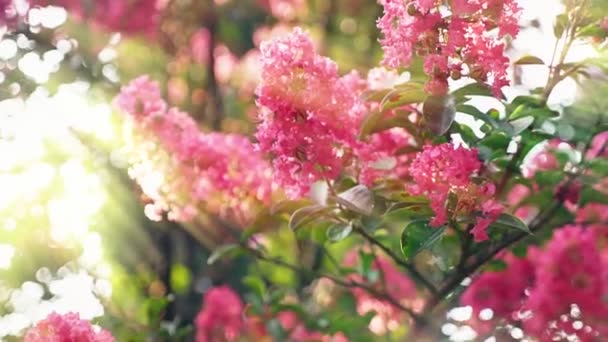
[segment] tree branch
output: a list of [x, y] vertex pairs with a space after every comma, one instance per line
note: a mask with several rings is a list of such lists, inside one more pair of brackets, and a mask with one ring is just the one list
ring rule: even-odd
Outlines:
[[363, 229], [359, 227], [355, 227], [355, 231], [365, 238], [369, 242], [379, 248], [395, 261], [399, 265], [406, 269], [411, 276], [417, 281], [421, 283], [433, 294], [437, 294], [437, 288], [427, 279], [411, 264], [405, 261], [391, 250], [391, 249], [381, 243]]

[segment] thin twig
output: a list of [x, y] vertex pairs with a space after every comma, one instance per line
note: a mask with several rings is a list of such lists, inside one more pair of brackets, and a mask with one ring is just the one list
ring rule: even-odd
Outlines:
[[350, 279], [344, 279], [328, 273], [319, 271], [313, 272], [309, 270], [287, 262], [279, 258], [266, 256], [259, 251], [243, 245], [242, 247], [259, 260], [271, 263], [275, 265], [290, 269], [295, 272], [302, 274], [312, 273], [316, 276], [329, 279], [335, 283], [344, 287], [351, 288], [359, 288], [364, 290], [373, 296], [377, 298], [385, 300], [406, 313], [416, 322], [420, 322], [424, 319], [411, 309], [405, 306], [387, 293], [376, 290], [373, 286]]
[[428, 280], [411, 264], [405, 261], [391, 250], [391, 249], [381, 243], [363, 229], [359, 227], [355, 227], [355, 231], [365, 238], [369, 242], [382, 250], [398, 264], [407, 270], [414, 279], [421, 283], [434, 295], [437, 293], [437, 288]]

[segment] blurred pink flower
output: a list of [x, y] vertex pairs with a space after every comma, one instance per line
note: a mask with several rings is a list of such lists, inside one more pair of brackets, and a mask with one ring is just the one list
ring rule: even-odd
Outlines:
[[24, 342], [115, 342], [114, 338], [108, 331], [101, 329], [97, 329], [92, 326], [90, 322], [81, 319], [77, 313], [69, 313], [61, 315], [56, 313], [51, 313], [44, 320], [40, 321], [33, 327], [27, 331], [24, 338]]
[[208, 290], [204, 296], [203, 303], [203, 307], [196, 317], [195, 321], [196, 331], [196, 342], [213, 342], [236, 341], [243, 334], [245, 327], [243, 312], [244, 305], [236, 293], [230, 288], [226, 286], [218, 286]]
[[78, 19], [85, 21], [91, 21], [107, 30], [129, 34], [141, 34], [151, 37], [155, 36], [157, 31], [160, 17], [160, 10], [162, 9], [164, 1], [148, 0], [117, 1], [113, 0], [103, 0], [95, 1], [90, 4], [84, 1], [78, 0], [59, 0], [55, 1], [47, 0], [32, 0], [32, 5], [42, 6], [51, 5], [62, 6]]
[[192, 36], [190, 44], [191, 50], [191, 55], [194, 61], [197, 63], [205, 65], [208, 63], [210, 46], [210, 35], [209, 31], [205, 28], [198, 29]]
[[135, 128], [135, 133], [143, 139], [144, 143], [136, 144], [132, 147], [134, 153], [130, 175], [139, 182], [143, 191], [154, 204], [146, 210], [156, 218], [161, 213], [166, 211], [173, 220], [186, 221], [192, 218], [196, 212], [195, 208], [203, 208], [208, 212], [240, 224], [246, 224], [256, 215], [260, 205], [269, 203], [274, 189], [270, 166], [247, 138], [236, 134], [212, 133], [204, 133], [198, 128], [198, 124], [187, 114], [175, 108], [168, 108], [161, 96], [158, 83], [150, 80], [147, 76], [142, 76], [123, 87], [121, 92], [115, 99], [115, 105], [126, 114]]
[[[403, 304], [416, 309], [413, 305], [416, 301], [418, 293], [415, 285], [407, 275], [403, 273], [385, 256], [380, 255], [372, 262], [372, 269], [378, 272], [378, 279], [372, 285], [379, 290], [384, 291], [393, 298]], [[370, 323], [370, 330], [376, 334], [383, 335], [389, 331], [395, 329], [400, 326], [406, 317], [401, 309], [397, 307], [388, 301], [380, 299], [363, 289], [354, 286], [351, 290], [357, 302], [357, 310], [360, 315], [364, 315], [369, 312], [374, 311], [376, 314]], [[352, 250], [345, 257], [344, 264], [350, 267], [355, 267], [359, 261], [359, 256], [356, 250]], [[367, 282], [359, 275], [352, 275], [351, 279], [358, 282]]]

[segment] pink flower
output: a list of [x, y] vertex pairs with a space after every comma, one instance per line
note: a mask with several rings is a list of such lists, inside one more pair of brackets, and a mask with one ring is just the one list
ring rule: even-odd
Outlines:
[[133, 144], [130, 174], [140, 185], [143, 191], [154, 205], [146, 210], [158, 220], [159, 214], [166, 211], [172, 220], [187, 221], [196, 215], [196, 208], [203, 208], [208, 212], [243, 225], [247, 224], [257, 213], [260, 205], [269, 203], [274, 188], [270, 166], [247, 138], [236, 134], [208, 133], [201, 132], [196, 122], [187, 114], [175, 108], [167, 109], [167, 105], [161, 97], [158, 84], [143, 76], [125, 86], [115, 100], [115, 105], [125, 113], [134, 127], [135, 139], [143, 139], [142, 144]]
[[608, 157], [608, 131], [597, 134], [593, 139], [591, 145], [586, 155], [586, 159], [591, 159], [601, 157]]
[[209, 31], [205, 28], [201, 28], [192, 35], [190, 44], [192, 57], [195, 62], [201, 64], [206, 65], [208, 61], [209, 57], [210, 43], [210, 35]]
[[[490, 84], [496, 97], [501, 95], [501, 88], [509, 83], [506, 78], [509, 59], [504, 54], [504, 46], [500, 40], [506, 35], [516, 36], [519, 30], [518, 19], [521, 9], [514, 0], [467, 1], [457, 0], [450, 2], [452, 15], [443, 17], [435, 0], [378, 0], [384, 7], [384, 14], [378, 21], [377, 25], [383, 36], [380, 42], [384, 51], [384, 64], [394, 68], [409, 66], [413, 53], [426, 57], [425, 72], [431, 77], [425, 89], [436, 95], [445, 94], [448, 90], [447, 78], [449, 70], [464, 63], [468, 66], [468, 76], [480, 82]], [[495, 35], [488, 32], [493, 27], [498, 27], [498, 33]]]
[[531, 335], [546, 339], [559, 335], [560, 325], [556, 328], [553, 323], [562, 321], [562, 315], [569, 315], [571, 311], [570, 304], [576, 304], [580, 312], [579, 317], [567, 317], [572, 321], [581, 320], [585, 323], [590, 324], [595, 317], [606, 317], [608, 306], [599, 298], [604, 298], [606, 287], [602, 275], [605, 268], [597, 248], [595, 231], [577, 226], [568, 226], [556, 231], [544, 251], [536, 261], [536, 284], [531, 290], [525, 308], [532, 312], [531, 318], [524, 321], [525, 328]]
[[280, 20], [289, 21], [295, 19], [298, 13], [301, 13], [307, 9], [307, 5], [305, 0], [258, 0], [258, 3], [264, 7], [269, 10], [272, 15]]
[[[517, 312], [521, 309], [525, 302], [526, 298], [526, 290], [532, 286], [534, 281], [534, 265], [529, 258], [519, 258], [508, 252], [502, 259], [506, 264], [506, 270], [495, 272], [486, 272], [475, 278], [470, 286], [466, 288], [460, 299], [461, 304], [472, 307], [473, 316], [471, 320], [468, 324], [472, 325], [478, 333], [483, 334], [490, 332], [498, 322], [505, 318], [509, 321], [511, 319], [515, 319]], [[479, 314], [486, 309], [492, 310], [493, 315], [489, 320]]]
[[476, 241], [482, 241], [487, 239], [485, 232], [486, 228], [502, 213], [502, 206], [490, 198], [495, 192], [495, 186], [490, 182], [485, 181], [479, 184], [472, 181], [471, 177], [479, 174], [482, 165], [478, 158], [478, 153], [476, 149], [468, 149], [461, 147], [455, 148], [451, 142], [439, 145], [425, 145], [422, 152], [418, 153], [409, 168], [409, 172], [413, 179], [413, 184], [407, 188], [414, 195], [423, 195], [429, 198], [431, 207], [435, 213], [435, 217], [430, 224], [437, 227], [446, 223], [448, 219], [448, 211], [447, 204], [451, 194], [455, 197], [455, 202], [451, 211], [456, 215], [469, 215], [477, 210], [481, 210], [481, 216], [477, 219], [477, 223], [472, 232]]
[[108, 331], [96, 329], [88, 321], [80, 319], [79, 314], [75, 313], [69, 313], [61, 315], [56, 313], [51, 313], [44, 320], [40, 321], [33, 327], [29, 329], [25, 335], [24, 340], [26, 342], [115, 342], [114, 337]]
[[502, 259], [507, 265], [506, 270], [497, 272], [485, 272], [474, 280], [470, 286], [466, 289], [461, 298], [461, 303], [472, 307], [475, 315], [479, 315], [480, 312], [485, 309], [491, 309], [496, 317], [507, 317], [521, 308], [525, 297], [525, 290], [533, 284], [534, 274], [534, 268], [532, 263], [524, 258], [519, 258], [509, 253]]
[[557, 169], [559, 166], [559, 162], [556, 157], [554, 153], [560, 146], [561, 141], [557, 139], [552, 139], [540, 150], [531, 156], [527, 162], [522, 168], [522, 173], [524, 177], [529, 178], [533, 177], [536, 171], [544, 171]]
[[349, 154], [350, 148], [355, 143], [355, 134], [361, 114], [356, 111], [358, 98], [351, 92], [347, 83], [338, 76], [336, 64], [329, 59], [316, 54], [311, 40], [301, 29], [296, 28], [287, 36], [262, 44], [262, 78], [257, 90], [260, 123], [256, 135], [261, 151], [272, 155], [276, 181], [285, 188], [289, 197], [294, 198], [301, 197], [307, 193], [312, 183], [318, 180], [335, 180], [343, 170]]
[[401, 149], [412, 145], [412, 137], [405, 129], [396, 127], [388, 130], [371, 135], [367, 140], [361, 143], [355, 151], [360, 168], [359, 180], [363, 184], [370, 186], [377, 180], [386, 178], [401, 179], [407, 175], [407, 161], [411, 158], [406, 154], [400, 153]]
[[244, 305], [236, 293], [230, 288], [226, 286], [219, 286], [210, 289], [205, 293], [203, 301], [203, 307], [196, 317], [195, 321], [196, 331], [196, 342], [211, 342], [236, 341], [242, 334], [245, 327], [243, 316]]
[[525, 222], [530, 222], [536, 215], [538, 211], [536, 207], [529, 205], [521, 205], [521, 203], [524, 199], [530, 195], [531, 191], [529, 188], [524, 185], [520, 184], [515, 184], [511, 189], [507, 195], [507, 202], [510, 208], [514, 209], [513, 214]]
[[608, 222], [608, 205], [604, 204], [596, 203], [589, 203], [584, 206], [576, 210], [576, 223], [604, 223]]

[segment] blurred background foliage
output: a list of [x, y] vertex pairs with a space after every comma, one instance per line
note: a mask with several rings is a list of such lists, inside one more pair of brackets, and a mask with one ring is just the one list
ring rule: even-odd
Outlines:
[[[95, 20], [72, 15], [59, 7], [40, 8], [28, 15], [26, 20], [0, 32], [0, 339], [15, 340], [24, 329], [51, 310], [76, 311], [110, 329], [120, 341], [163, 340], [191, 340], [191, 324], [200, 307], [201, 293], [214, 284], [225, 283], [242, 292], [257, 279], [242, 280], [252, 266], [242, 257], [208, 266], [206, 261], [215, 246], [231, 241], [235, 236], [203, 223], [186, 225], [168, 221], [154, 222], [146, 218], [141, 192], [128, 176], [124, 153], [128, 142], [121, 116], [109, 105], [122, 84], [144, 73], [159, 81], [168, 102], [193, 115], [204, 129], [251, 134], [255, 123], [254, 91], [259, 64], [257, 52], [261, 41], [297, 25], [310, 30], [322, 53], [337, 61], [342, 73], [357, 69], [364, 75], [382, 59], [375, 22], [382, 10], [375, 0], [307, 0], [279, 17], [270, 12], [266, 0], [174, 0], [166, 3], [154, 35], [112, 32]], [[577, 125], [594, 126], [600, 114], [605, 122], [607, 83], [590, 73], [565, 89], [564, 116]], [[291, 232], [277, 229], [263, 244], [288, 260], [318, 263], [316, 255], [302, 255]], [[301, 289], [308, 279], [265, 264], [254, 273], [273, 282]], [[522, 23], [532, 30], [552, 31], [552, 27], [533, 17]], [[414, 79], [422, 76], [420, 61], [408, 70]], [[607, 3], [596, 0], [597, 13], [608, 13]], [[337, 252], [348, 250], [348, 240], [331, 246]], [[342, 295], [340, 305], [353, 307], [352, 299]], [[581, 96], [573, 103], [573, 93], [582, 85]], [[257, 223], [266, 228], [278, 223], [271, 220]], [[367, 333], [353, 330], [364, 341]], [[593, 51], [594, 56], [605, 58], [603, 52]], [[347, 318], [328, 316], [336, 322]], [[136, 10], [126, 17], [140, 15]]]

